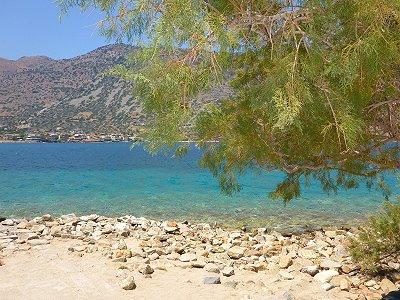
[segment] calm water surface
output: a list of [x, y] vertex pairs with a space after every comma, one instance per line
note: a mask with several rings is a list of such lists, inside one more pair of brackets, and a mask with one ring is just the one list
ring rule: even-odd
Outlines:
[[[95, 213], [109, 215], [122, 215], [129, 214], [160, 219], [169, 219], [216, 222], [232, 225], [242, 224], [277, 227], [336, 224], [351, 224], [360, 220], [378, 208], [383, 201], [383, 197], [379, 192], [362, 188], [352, 191], [341, 191], [337, 194], [325, 195], [317, 185], [305, 189], [302, 198], [294, 200], [285, 206], [282, 202], [268, 199], [267, 195], [283, 176], [279, 173], [256, 175], [249, 173], [241, 178], [242, 191], [232, 197], [221, 195], [217, 182], [208, 171], [200, 169], [196, 164], [201, 152], [193, 147], [188, 156], [181, 159], [175, 159], [168, 156], [151, 156], [138, 146], [131, 150], [129, 143], [100, 143], [98, 144], [0, 144], [0, 216], [30, 217], [45, 213], [60, 214], [74, 212], [78, 214]], [[391, 186], [396, 189], [394, 175], [387, 180]]]

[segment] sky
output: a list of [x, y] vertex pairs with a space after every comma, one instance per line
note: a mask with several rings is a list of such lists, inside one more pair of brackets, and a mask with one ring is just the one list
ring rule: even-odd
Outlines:
[[17, 59], [23, 56], [44, 55], [56, 59], [69, 58], [86, 53], [101, 46], [113, 43], [99, 35], [95, 25], [97, 21], [101, 19], [101, 15], [95, 11], [82, 13], [76, 8], [71, 10], [69, 14], [65, 16], [60, 20], [59, 16], [60, 12], [53, 0], [0, 0], [0, 57], [8, 59]]

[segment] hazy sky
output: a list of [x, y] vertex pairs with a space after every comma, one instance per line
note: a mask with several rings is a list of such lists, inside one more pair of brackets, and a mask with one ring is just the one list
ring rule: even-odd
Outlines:
[[0, 0], [0, 57], [11, 59], [17, 59], [22, 56], [41, 55], [45, 55], [55, 59], [72, 57], [86, 53], [100, 46], [111, 43], [98, 34], [95, 24], [101, 17], [98, 13], [94, 12], [81, 13], [78, 9], [71, 10], [71, 12], [60, 20], [59, 17], [59, 11], [53, 0]]

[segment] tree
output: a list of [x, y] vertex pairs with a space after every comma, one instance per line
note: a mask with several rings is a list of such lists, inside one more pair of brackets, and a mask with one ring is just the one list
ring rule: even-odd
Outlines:
[[[381, 175], [387, 171], [395, 171], [399, 168], [400, 112], [400, 0], [147, 0], [58, 0], [62, 13], [67, 13], [71, 7], [78, 6], [83, 10], [98, 9], [104, 13], [104, 19], [99, 21], [100, 31], [109, 38], [133, 42], [145, 39], [145, 46], [124, 65], [114, 69], [111, 73], [133, 83], [136, 94], [151, 120], [146, 131], [146, 146], [151, 152], [174, 146], [180, 141], [194, 136], [205, 152], [200, 165], [210, 169], [219, 180], [223, 190], [229, 193], [239, 189], [236, 177], [250, 168], [266, 170], [281, 170], [287, 174], [286, 179], [278, 185], [272, 195], [286, 201], [300, 195], [302, 180], [317, 179], [326, 191], [356, 187], [361, 182], [366, 182], [368, 186], [378, 186], [388, 192]], [[223, 100], [198, 107], [196, 100], [199, 92], [229, 86]], [[179, 147], [177, 152], [184, 153], [185, 149]], [[217, 139], [219, 143], [206, 143]]]

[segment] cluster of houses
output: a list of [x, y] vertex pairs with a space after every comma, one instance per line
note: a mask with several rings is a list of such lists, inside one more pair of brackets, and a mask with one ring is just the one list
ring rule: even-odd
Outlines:
[[88, 134], [79, 132], [79, 133], [74, 132], [68, 133], [48, 132], [50, 133], [0, 133], [0, 141], [14, 141], [37, 142], [75, 142], [79, 143], [94, 142], [109, 142], [132, 141], [136, 140], [134, 136], [129, 136], [122, 134]]

